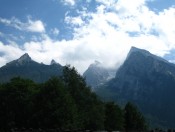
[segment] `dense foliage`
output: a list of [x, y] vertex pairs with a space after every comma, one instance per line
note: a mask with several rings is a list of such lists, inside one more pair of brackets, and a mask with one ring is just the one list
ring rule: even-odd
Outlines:
[[19, 78], [20, 77], [14, 78], [9, 82], [0, 85], [0, 128], [5, 130], [13, 128], [32, 128], [36, 129], [41, 128], [43, 129], [58, 128], [62, 130], [75, 130], [79, 129], [84, 130], [86, 129], [91, 130], [124, 130], [125, 128], [130, 129], [130, 125], [133, 121], [137, 127], [131, 128], [133, 130], [145, 130], [145, 122], [143, 118], [139, 112], [139, 118], [129, 118], [136, 115], [137, 115], [138, 110], [134, 107], [130, 107], [126, 106], [125, 110], [122, 110], [118, 105], [111, 102], [109, 103], [104, 103], [98, 99], [98, 97], [87, 87], [85, 82], [83, 78], [79, 75], [75, 69], [69, 66], [65, 66], [63, 73], [63, 77], [59, 78], [54, 77], [44, 83], [40, 84], [34, 83], [33, 81]]
[[141, 113], [137, 110], [136, 106], [135, 106], [129, 102], [130, 103], [127, 103], [124, 110], [125, 114], [124, 113], [125, 117], [124, 115], [125, 119], [125, 129], [128, 131], [132, 131], [137, 130], [141, 131], [146, 129], [147, 127], [145, 123], [145, 120]]
[[124, 119], [123, 112], [119, 106], [115, 104], [113, 103], [115, 102], [109, 102], [105, 104], [105, 119], [104, 126], [105, 124], [105, 129], [109, 131], [116, 130], [123, 130], [124, 128]]

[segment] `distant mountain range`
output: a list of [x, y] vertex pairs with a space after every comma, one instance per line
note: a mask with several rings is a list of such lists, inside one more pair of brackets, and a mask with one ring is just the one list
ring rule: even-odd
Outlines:
[[150, 125], [157, 127], [163, 126], [164, 127], [175, 128], [175, 95], [175, 65], [167, 61], [162, 58], [152, 54], [146, 50], [135, 48], [137, 47], [132, 47], [124, 63], [118, 70], [116, 74], [115, 78], [107, 82], [100, 88], [96, 89], [96, 93], [100, 96], [105, 100], [110, 100], [118, 102], [121, 104], [124, 104], [129, 101], [135, 103], [140, 109], [150, 120]]
[[50, 65], [46, 65], [41, 63], [38, 63], [32, 60], [30, 56], [26, 53], [18, 59], [10, 62], [8, 63], [4, 66], [0, 68], [0, 81], [1, 83], [9, 81], [10, 79], [14, 77], [19, 77], [17, 76], [24, 78], [31, 79], [36, 82], [43, 82], [49, 79], [50, 77], [55, 76], [60, 76], [62, 73], [63, 66], [62, 66], [58, 63], [57, 63], [53, 60], [52, 60]]
[[[122, 105], [129, 101], [135, 103], [139, 108], [146, 116], [150, 122], [150, 126], [157, 127], [175, 128], [175, 90], [175, 64], [170, 63], [164, 59], [160, 57], [156, 56], [145, 50], [132, 47], [130, 50], [126, 59], [119, 69], [113, 69], [113, 70], [105, 68], [100, 62], [96, 61], [90, 65], [83, 75], [86, 79], [87, 84], [92, 87], [93, 91], [94, 91], [104, 100], [117, 102]], [[11, 78], [19, 76], [25, 78], [31, 79], [36, 82], [43, 82], [47, 80], [53, 76], [61, 76], [63, 71], [63, 66], [53, 60], [52, 60], [50, 65], [47, 65], [33, 61], [30, 56], [26, 53], [18, 59], [11, 62], [0, 68], [0, 83], [6, 82], [10, 80]]]

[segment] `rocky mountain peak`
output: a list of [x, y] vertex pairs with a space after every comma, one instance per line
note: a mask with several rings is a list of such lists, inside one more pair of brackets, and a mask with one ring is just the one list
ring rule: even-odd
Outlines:
[[130, 50], [130, 52], [138, 52], [149, 53], [149, 51], [142, 49], [132, 46]]
[[50, 65], [57, 64], [57, 62], [53, 59], [52, 58]]
[[109, 76], [108, 69], [107, 69], [103, 67], [102, 63], [98, 62], [100, 61], [95, 61], [94, 63], [90, 64], [90, 65], [86, 71], [85, 71], [83, 75], [86, 79], [86, 83], [93, 88], [94, 88], [102, 84], [108, 80]]
[[61, 64], [57, 63], [54, 59], [52, 59], [50, 65], [56, 65], [62, 67]]
[[144, 49], [142, 49], [132, 46], [128, 54], [126, 59], [128, 59], [132, 54], [137, 53], [137, 55], [142, 55], [146, 57], [150, 57], [154, 59], [155, 60], [163, 61], [164, 62], [168, 63], [168, 61], [160, 57], [155, 55]]
[[[33, 59], [32, 61], [31, 57], [26, 53], [19, 58], [8, 63], [0, 68], [0, 83], [4, 82], [8, 82], [11, 79], [18, 76], [23, 78], [30, 79], [36, 82], [43, 82], [47, 81], [50, 77], [55, 76], [59, 77], [60, 75], [61, 77], [63, 68], [58, 62], [57, 65], [52, 66], [41, 63], [35, 62]], [[55, 61], [52, 61], [52, 63], [55, 63]]]
[[26, 53], [22, 55], [19, 59], [20, 60], [31, 60], [31, 58], [28, 53]]
[[151, 54], [149, 51], [142, 49], [132, 46], [128, 54], [127, 58], [132, 54], [137, 52], [138, 53], [148, 56], [152, 55]]
[[92, 67], [90, 68], [95, 67], [102, 67], [102, 63], [96, 60], [95, 59], [94, 63], [90, 64], [89, 68]]
[[20, 65], [21, 64], [32, 61], [31, 57], [27, 54], [29, 53], [26, 53], [20, 57], [17, 61]]
[[[155, 117], [154, 121], [158, 124], [163, 126], [174, 127], [175, 121], [175, 116], [173, 112], [175, 111], [175, 105], [174, 98], [175, 88], [174, 90], [175, 82], [175, 65], [165, 60], [164, 59], [153, 54], [148, 51], [144, 50], [134, 47], [132, 47], [125, 61], [117, 71], [115, 78], [109, 81], [103, 85], [101, 89], [96, 89], [96, 92], [103, 98], [108, 99], [119, 102], [123, 105], [125, 102], [131, 101], [135, 103], [146, 115], [150, 115]], [[166, 111], [169, 110], [171, 109], [171, 111]]]

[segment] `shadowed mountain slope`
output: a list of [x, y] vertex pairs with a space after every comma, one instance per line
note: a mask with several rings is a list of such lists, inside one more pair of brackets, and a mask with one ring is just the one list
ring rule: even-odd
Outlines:
[[52, 60], [51, 65], [47, 65], [40, 63], [38, 63], [32, 60], [30, 56], [26, 53], [19, 58], [19, 59], [12, 61], [8, 63], [4, 66], [0, 68], [0, 82], [6, 82], [10, 80], [11, 78], [19, 76], [19, 77], [26, 78], [30, 79], [36, 82], [43, 82], [47, 80], [52, 76], [60, 76], [62, 73], [62, 69], [63, 67], [59, 64]]

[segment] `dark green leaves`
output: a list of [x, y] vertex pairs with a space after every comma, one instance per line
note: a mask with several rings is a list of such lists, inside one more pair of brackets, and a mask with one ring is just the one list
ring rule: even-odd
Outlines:
[[19, 78], [14, 78], [8, 83], [0, 85], [0, 129], [4, 130], [8, 130], [12, 128], [34, 128], [36, 129], [41, 128], [45, 130], [49, 129], [70, 130], [105, 130], [103, 129], [112, 130], [124, 130], [124, 118], [125, 116], [125, 121], [127, 130], [142, 130], [143, 122], [144, 120], [140, 113], [137, 112], [136, 108], [131, 105], [126, 105], [124, 116], [122, 110], [117, 104], [111, 103], [104, 103], [100, 100], [98, 98], [95, 93], [91, 92], [90, 88], [86, 86], [85, 79], [80, 76], [75, 69], [69, 66], [65, 66], [64, 73], [61, 78], [54, 77], [50, 79], [46, 82], [41, 84], [37, 84], [32, 81]]
[[124, 110], [125, 114], [125, 127], [127, 131], [132, 131], [130, 130], [135, 131], [142, 131], [147, 129], [146, 123], [144, 118], [142, 114], [138, 111], [137, 107], [130, 103], [127, 103]]
[[109, 131], [116, 130], [123, 130], [124, 128], [124, 118], [122, 109], [116, 104], [113, 103], [115, 102], [108, 102], [110, 103], [106, 103], [105, 106], [105, 129]]

